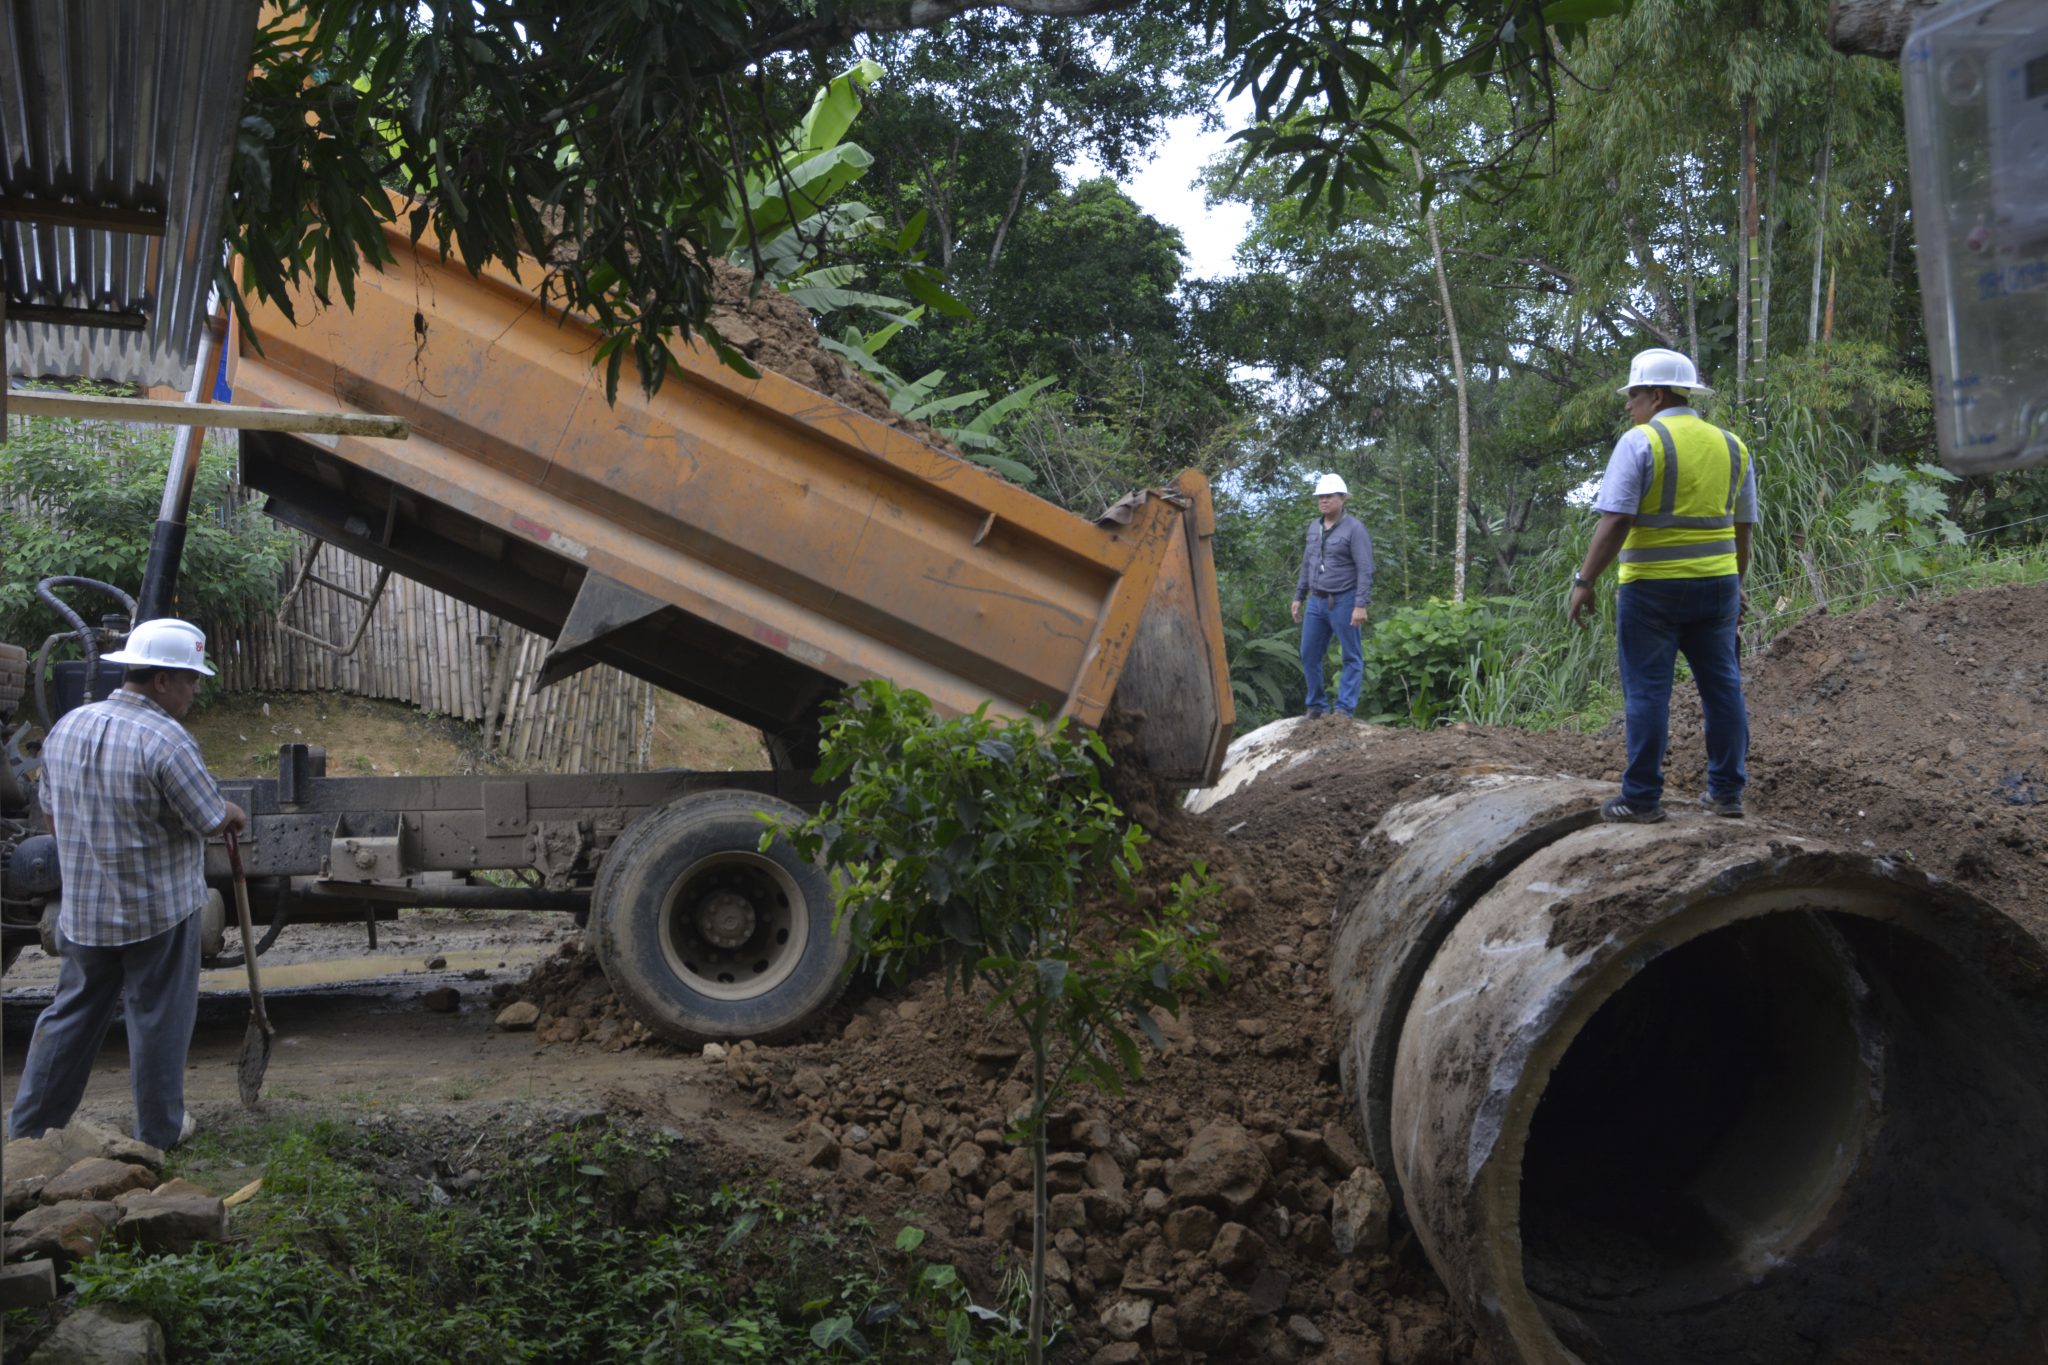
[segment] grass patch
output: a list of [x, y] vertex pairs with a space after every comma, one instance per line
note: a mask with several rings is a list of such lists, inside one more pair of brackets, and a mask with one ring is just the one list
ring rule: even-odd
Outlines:
[[[916, 1228], [885, 1239], [863, 1220], [838, 1218], [787, 1197], [773, 1181], [752, 1188], [717, 1184], [694, 1163], [687, 1144], [665, 1135], [600, 1127], [553, 1134], [527, 1146], [505, 1129], [443, 1137], [439, 1157], [384, 1128], [320, 1120], [278, 1122], [199, 1138], [176, 1156], [174, 1172], [225, 1191], [261, 1171], [263, 1191], [234, 1215], [233, 1242], [167, 1258], [108, 1251], [79, 1264], [68, 1277], [80, 1304], [121, 1303], [147, 1311], [164, 1327], [172, 1359], [317, 1365], [365, 1362], [766, 1362], [870, 1359], [992, 1361], [1020, 1358], [1016, 1340], [982, 1326], [954, 1269], [919, 1256]], [[43, 1315], [12, 1313], [7, 1326], [7, 1360], [25, 1359]]]

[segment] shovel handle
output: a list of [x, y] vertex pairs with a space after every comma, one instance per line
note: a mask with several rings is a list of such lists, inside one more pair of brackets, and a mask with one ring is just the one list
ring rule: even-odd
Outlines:
[[233, 880], [233, 890], [237, 920], [249, 981], [253, 1017], [266, 1035], [273, 1032], [263, 1002], [244, 870], [240, 856], [236, 832], [230, 828], [223, 835]]

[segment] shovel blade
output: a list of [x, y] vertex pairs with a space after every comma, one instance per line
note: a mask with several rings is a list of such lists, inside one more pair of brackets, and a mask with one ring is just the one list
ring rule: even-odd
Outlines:
[[239, 1097], [244, 1107], [254, 1107], [258, 1101], [270, 1054], [273, 1038], [258, 1019], [252, 1017], [247, 1027], [237, 1065]]

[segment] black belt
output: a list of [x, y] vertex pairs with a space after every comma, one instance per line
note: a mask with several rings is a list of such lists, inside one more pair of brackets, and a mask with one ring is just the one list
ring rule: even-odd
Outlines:
[[1340, 593], [1310, 589], [1310, 596], [1327, 601], [1333, 600]]

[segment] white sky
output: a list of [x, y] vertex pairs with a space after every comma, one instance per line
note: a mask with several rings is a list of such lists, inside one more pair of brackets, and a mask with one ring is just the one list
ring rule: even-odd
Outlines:
[[[1233, 253], [1251, 224], [1251, 208], [1240, 203], [1207, 206], [1196, 181], [1204, 165], [1223, 151], [1231, 133], [1244, 126], [1249, 117], [1250, 99], [1242, 99], [1224, 109], [1224, 127], [1204, 132], [1199, 116], [1188, 116], [1169, 124], [1166, 135], [1153, 150], [1154, 156], [1123, 183], [1123, 188], [1148, 214], [1180, 230], [1188, 251], [1188, 275], [1192, 278], [1215, 278], [1237, 274]], [[1100, 166], [1086, 159], [1064, 168], [1071, 179], [1100, 175]]]

